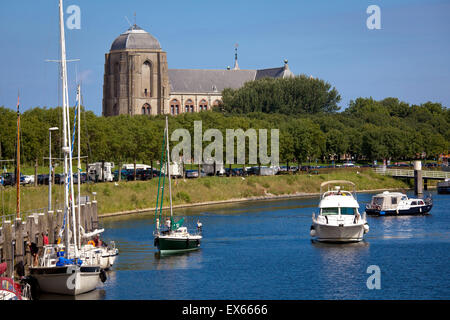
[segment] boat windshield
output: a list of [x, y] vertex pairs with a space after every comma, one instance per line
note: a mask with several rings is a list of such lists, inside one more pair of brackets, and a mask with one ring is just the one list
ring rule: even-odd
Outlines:
[[373, 204], [375, 205], [379, 205], [381, 206], [383, 204], [384, 198], [382, 197], [374, 197], [373, 200]]
[[337, 208], [322, 208], [322, 214], [323, 216], [334, 215], [338, 215], [339, 213], [339, 208], [335, 207]]
[[341, 210], [341, 215], [355, 215], [356, 213], [356, 208], [340, 208]]

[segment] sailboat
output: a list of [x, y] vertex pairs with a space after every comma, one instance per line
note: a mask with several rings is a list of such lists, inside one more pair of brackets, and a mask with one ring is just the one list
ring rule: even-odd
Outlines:
[[[65, 239], [64, 251], [58, 252], [58, 261], [55, 266], [50, 259], [41, 259], [41, 266], [34, 266], [29, 268], [30, 276], [37, 280], [40, 290], [44, 292], [68, 295], [76, 295], [88, 292], [96, 289], [100, 276], [100, 266], [94, 265], [83, 266], [77, 244], [76, 221], [74, 200], [72, 166], [72, 143], [70, 137], [68, 86], [67, 83], [67, 66], [65, 42], [64, 24], [63, 1], [59, 0], [60, 22], [61, 67], [62, 73], [63, 118], [63, 139], [64, 143], [63, 147], [64, 159], [64, 224], [63, 228]], [[69, 227], [70, 229], [69, 218], [70, 214], [72, 217], [72, 224], [73, 230], [70, 235]], [[50, 247], [45, 250], [54, 250]], [[71, 197], [69, 197], [69, 188], [70, 192]]]
[[[102, 270], [109, 270], [114, 264], [116, 259], [119, 254], [119, 250], [115, 246], [113, 241], [110, 246], [103, 246], [97, 247], [88, 242], [87, 244], [82, 245], [81, 238], [89, 239], [104, 232], [104, 229], [96, 230], [90, 233], [85, 233], [83, 228], [79, 224], [80, 235], [78, 242], [78, 246], [80, 249], [85, 264], [99, 264]], [[78, 195], [77, 202], [78, 204], [77, 209], [78, 221], [80, 221], [81, 209], [81, 170], [82, 172], [81, 163], [81, 121], [81, 85], [78, 85], [77, 90], [77, 114], [78, 136], [77, 140], [78, 144], [77, 152], [78, 168], [77, 172], [78, 184]], [[107, 277], [102, 273], [102, 281]]]
[[[187, 228], [182, 226], [184, 218], [175, 223], [173, 216], [172, 194], [171, 181], [169, 143], [169, 134], [168, 119], [166, 116], [166, 124], [164, 134], [159, 182], [158, 183], [158, 193], [155, 213], [156, 229], [154, 232], [154, 244], [158, 249], [161, 254], [166, 254], [182, 252], [196, 250], [200, 248], [200, 242], [202, 239], [201, 225], [198, 221], [198, 232], [194, 234], [188, 232]], [[168, 170], [166, 170], [169, 181], [170, 216], [166, 220], [164, 225], [160, 224], [162, 217], [162, 210], [164, 195], [165, 174], [164, 176], [162, 189], [161, 186], [161, 181], [163, 174], [163, 168]], [[166, 144], [166, 150], [164, 147]]]
[[[15, 282], [14, 275], [14, 271], [11, 271], [11, 277], [4, 276], [8, 268], [7, 263], [0, 263], [0, 301], [11, 300], [31, 300], [31, 288], [29, 284], [21, 282], [19, 283]], [[20, 119], [19, 98], [18, 96], [17, 113], [17, 163], [16, 174], [17, 196], [16, 218], [19, 219], [20, 217]], [[14, 266], [14, 259], [12, 264]], [[14, 252], [13, 255], [14, 258]]]

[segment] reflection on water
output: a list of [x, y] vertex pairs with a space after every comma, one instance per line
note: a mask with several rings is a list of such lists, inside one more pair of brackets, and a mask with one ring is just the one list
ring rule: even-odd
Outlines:
[[157, 270], [171, 270], [194, 269], [200, 269], [202, 261], [202, 250], [195, 250], [197, 251], [175, 253], [171, 254], [162, 254], [159, 252], [154, 253], [154, 264]]

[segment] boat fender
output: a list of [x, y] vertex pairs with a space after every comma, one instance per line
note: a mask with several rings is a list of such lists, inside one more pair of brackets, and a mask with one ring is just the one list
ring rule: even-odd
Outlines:
[[365, 224], [364, 225], [364, 233], [368, 233], [370, 228], [369, 229], [369, 225], [367, 223]]
[[101, 270], [99, 275], [100, 279], [102, 282], [102, 283], [106, 282], [107, 278], [107, 276], [105, 270]]
[[316, 234], [316, 231], [314, 227], [312, 226], [311, 225], [310, 232], [310, 234], [313, 238]]

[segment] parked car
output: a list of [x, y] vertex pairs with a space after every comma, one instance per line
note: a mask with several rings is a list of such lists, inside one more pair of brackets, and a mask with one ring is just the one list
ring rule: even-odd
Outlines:
[[55, 184], [64, 184], [65, 180], [65, 175], [63, 174], [55, 174], [54, 177], [54, 181], [52, 181], [54, 185]]
[[2, 173], [3, 179], [3, 185], [6, 186], [14, 186], [16, 184], [16, 180], [15, 173], [4, 173], [3, 175]]
[[49, 183], [49, 174], [42, 174], [38, 175], [38, 185], [48, 185]]
[[35, 180], [35, 176], [33, 175], [23, 175], [25, 176], [21, 176], [21, 184], [25, 185], [30, 184], [34, 184]]
[[198, 178], [199, 176], [198, 170], [186, 170], [185, 173], [186, 178]]
[[[80, 176], [82, 177], [80, 179], [81, 183], [81, 184], [86, 183], [87, 179], [87, 174], [83, 172]], [[77, 173], [73, 175], [73, 182], [74, 184], [78, 184], [78, 173]]]

